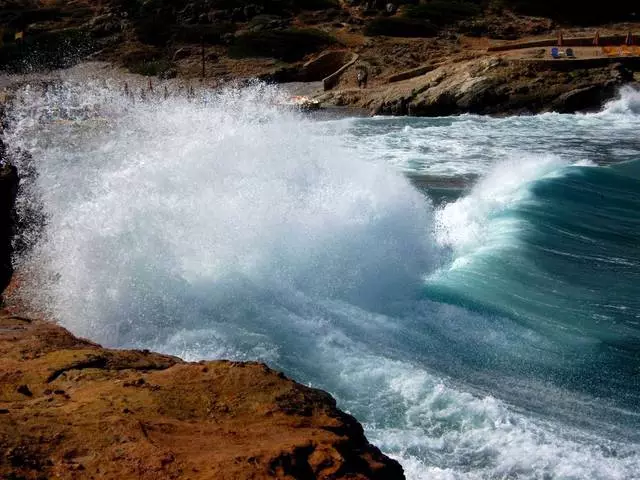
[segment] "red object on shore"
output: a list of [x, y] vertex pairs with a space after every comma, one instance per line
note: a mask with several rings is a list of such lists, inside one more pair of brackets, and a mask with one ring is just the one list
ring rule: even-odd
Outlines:
[[599, 31], [596, 31], [593, 41], [593, 45], [595, 46], [599, 46], [600, 44], [600, 38]]
[[563, 46], [563, 36], [562, 31], [559, 31], [558, 34], [558, 46]]

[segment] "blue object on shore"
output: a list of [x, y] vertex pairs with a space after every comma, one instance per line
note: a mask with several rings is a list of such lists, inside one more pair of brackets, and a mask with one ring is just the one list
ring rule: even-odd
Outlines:
[[574, 52], [573, 52], [572, 48], [567, 48], [566, 51], [566, 56], [570, 58], [575, 58]]
[[559, 58], [560, 58], [559, 51], [557, 47], [553, 47], [551, 50], [551, 56], [556, 59]]

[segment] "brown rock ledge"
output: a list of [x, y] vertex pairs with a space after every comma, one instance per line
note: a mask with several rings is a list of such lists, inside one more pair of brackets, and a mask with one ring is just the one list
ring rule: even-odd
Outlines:
[[620, 87], [627, 85], [638, 85], [633, 81], [635, 73], [640, 70], [640, 62], [630, 59], [624, 63], [598, 64], [592, 65], [584, 63], [510, 60], [498, 57], [485, 56], [466, 61], [446, 63], [427, 71], [416, 69], [417, 76], [385, 85], [379, 84], [367, 89], [357, 89], [344, 84], [315, 98], [326, 105], [350, 106], [367, 109], [376, 114], [389, 115], [433, 116], [459, 115], [467, 113], [489, 115], [516, 115], [548, 112], [569, 113], [600, 110], [606, 102], [616, 97]]
[[293, 479], [404, 479], [403, 470], [397, 462], [386, 457], [366, 440], [361, 425], [351, 416], [337, 409], [334, 399], [325, 392], [300, 385], [263, 364], [222, 361], [187, 363], [175, 357], [144, 351], [105, 349], [94, 343], [77, 338], [61, 327], [49, 322], [17, 316], [3, 309], [0, 313], [0, 478], [129, 479], [251, 479], [270, 478]]

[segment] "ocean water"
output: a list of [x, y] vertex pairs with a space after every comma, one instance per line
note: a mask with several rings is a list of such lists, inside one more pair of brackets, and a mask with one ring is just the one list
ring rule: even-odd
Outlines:
[[369, 440], [401, 462], [409, 479], [640, 479], [640, 93], [627, 88], [598, 114], [487, 118], [471, 116], [444, 118], [345, 118], [323, 121], [278, 107], [284, 93], [260, 84], [244, 89], [133, 103], [121, 95], [118, 83], [70, 80], [58, 88], [23, 87], [10, 115], [9, 143], [32, 152], [37, 173], [19, 207], [38, 201], [44, 206], [47, 226], [32, 250], [16, 260], [27, 281], [22, 288], [35, 307], [49, 312], [74, 332], [111, 346], [152, 348], [191, 360], [223, 358], [264, 361], [300, 382], [330, 391], [341, 407], [363, 422]]

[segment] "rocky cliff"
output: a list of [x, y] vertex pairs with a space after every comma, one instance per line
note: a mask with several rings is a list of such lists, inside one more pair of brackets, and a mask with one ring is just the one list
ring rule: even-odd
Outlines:
[[221, 81], [251, 77], [301, 80], [299, 69], [303, 62], [325, 50], [344, 49], [360, 55], [362, 62], [370, 67], [370, 83], [379, 82], [398, 72], [436, 62], [454, 63], [482, 55], [490, 42], [540, 36], [553, 38], [560, 27], [567, 33], [584, 33], [585, 25], [598, 26], [602, 34], [609, 30], [625, 35], [629, 28], [637, 31], [636, 9], [626, 0], [611, 0], [605, 9], [573, 0], [566, 2], [523, 0], [484, 1], [476, 0], [393, 0], [148, 0], [55, 1], [41, 0], [0, 0], [0, 70], [25, 71], [68, 66], [88, 57], [110, 61], [146, 75], [198, 77], [202, 74], [202, 57], [204, 52], [206, 77]]
[[515, 114], [531, 114], [551, 111], [566, 113], [589, 110], [597, 110], [608, 100], [615, 96], [620, 86], [633, 82], [634, 72], [640, 70], [639, 65], [616, 63], [597, 65], [583, 65], [579, 63], [557, 63], [508, 60], [496, 57], [482, 57], [477, 59], [440, 66], [414, 78], [365, 89], [355, 88], [347, 84], [320, 97], [325, 104], [346, 105], [370, 109], [375, 114], [392, 115], [440, 116], [466, 113], [500, 115]]
[[325, 392], [300, 385], [262, 364], [221, 361], [188, 363], [174, 357], [143, 351], [110, 350], [76, 337], [53, 323], [19, 316], [5, 310], [0, 313], [0, 478], [125, 479], [251, 479], [268, 478], [297, 479], [370, 479], [391, 480], [404, 478], [402, 467], [366, 441], [361, 425], [351, 416], [337, 409], [334, 399]]
[[[87, 58], [109, 61], [135, 72], [164, 79], [176, 76], [186, 79], [205, 76], [204, 85], [213, 88], [225, 82], [255, 78], [276, 82], [319, 80], [332, 73], [333, 67], [309, 75], [304, 62], [337, 50], [347, 59], [358, 54], [358, 62], [344, 73], [338, 92], [323, 98], [328, 105], [359, 105], [379, 114], [442, 115], [470, 112], [493, 114], [535, 113], [549, 110], [567, 112], [595, 108], [616, 93], [616, 87], [631, 80], [621, 68], [615, 73], [607, 66], [571, 61], [571, 71], [557, 71], [542, 62], [506, 62], [500, 54], [488, 52], [488, 47], [507, 40], [553, 40], [560, 29], [568, 35], [590, 38], [596, 31], [623, 36], [640, 28], [631, 4], [625, 0], [614, 0], [603, 9], [573, 0], [562, 5], [549, 1], [518, 0], [490, 1], [466, 0], [391, 1], [363, 0], [285, 0], [274, 2], [263, 0], [116, 0], [64, 2], [0, 0], [0, 69], [18, 72], [67, 66]], [[364, 93], [354, 89], [357, 67], [367, 69], [369, 90]], [[424, 70], [422, 78], [396, 82], [409, 70]], [[538, 58], [551, 57], [542, 48]]]

